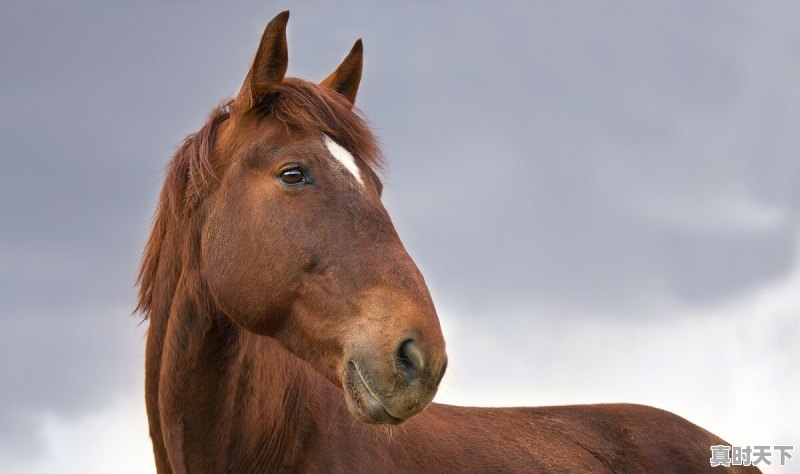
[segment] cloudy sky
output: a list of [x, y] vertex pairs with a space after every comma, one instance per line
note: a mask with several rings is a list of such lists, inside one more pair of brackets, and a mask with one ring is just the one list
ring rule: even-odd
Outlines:
[[365, 41], [365, 69], [358, 103], [380, 137], [389, 161], [384, 199], [400, 233], [431, 288], [447, 338], [451, 363], [438, 399], [451, 404], [532, 405], [626, 401], [670, 409], [738, 444], [800, 444], [800, 394], [800, 231], [800, 4], [791, 1], [537, 2], [302, 3], [153, 1], [132, 2], [0, 0], [0, 323], [0, 472], [150, 472], [153, 467], [143, 402], [144, 325], [132, 316], [135, 272], [168, 159], [183, 136], [201, 126], [211, 106], [238, 90], [266, 22], [279, 11], [290, 7], [290, 74], [318, 81], [334, 68], [359, 36]]

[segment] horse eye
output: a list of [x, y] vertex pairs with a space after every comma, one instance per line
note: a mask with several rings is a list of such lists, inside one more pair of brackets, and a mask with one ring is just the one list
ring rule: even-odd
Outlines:
[[305, 175], [302, 170], [296, 168], [292, 168], [282, 172], [280, 175], [280, 180], [284, 183], [290, 185], [295, 185], [305, 183], [306, 179]]

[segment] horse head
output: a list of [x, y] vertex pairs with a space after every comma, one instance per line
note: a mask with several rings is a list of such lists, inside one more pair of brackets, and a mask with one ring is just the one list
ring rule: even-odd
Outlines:
[[212, 301], [224, 315], [242, 329], [275, 339], [291, 352], [312, 365], [321, 374], [344, 389], [349, 409], [359, 420], [370, 423], [399, 423], [422, 411], [433, 399], [446, 366], [445, 345], [436, 312], [422, 275], [405, 250], [381, 201], [382, 186], [376, 170], [380, 163], [380, 153], [374, 137], [353, 106], [362, 72], [363, 45], [359, 39], [339, 67], [319, 85], [286, 76], [288, 58], [286, 37], [287, 11], [268, 22], [253, 63], [236, 98], [231, 102], [228, 119], [218, 125], [208, 163], [218, 181], [202, 202], [205, 218], [201, 226], [200, 267]]

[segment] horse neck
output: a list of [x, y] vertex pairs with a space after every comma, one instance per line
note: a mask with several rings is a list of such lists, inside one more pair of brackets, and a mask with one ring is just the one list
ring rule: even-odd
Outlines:
[[163, 333], [159, 374], [148, 374], [148, 378], [158, 377], [157, 410], [152, 409], [148, 398], [148, 410], [151, 416], [156, 412], [163, 449], [170, 465], [181, 464], [189, 471], [230, 471], [243, 466], [260, 466], [269, 471], [297, 463], [305, 446], [310, 445], [309, 438], [330, 429], [331, 425], [342, 426], [348, 415], [341, 390], [315, 372], [309, 364], [292, 355], [274, 339], [253, 334], [239, 328], [218, 312], [212, 310], [211, 318], [200, 314], [201, 306], [178, 291], [169, 314], [169, 320]]

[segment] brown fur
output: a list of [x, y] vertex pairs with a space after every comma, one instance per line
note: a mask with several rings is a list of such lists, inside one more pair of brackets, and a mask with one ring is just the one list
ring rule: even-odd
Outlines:
[[[720, 438], [670, 413], [639, 405], [599, 405], [529, 408], [470, 408], [430, 404], [446, 365], [444, 344], [434, 308], [421, 275], [403, 248], [380, 201], [381, 185], [374, 170], [382, 161], [373, 135], [352, 106], [362, 71], [360, 41], [340, 67], [320, 85], [284, 77], [286, 58], [285, 28], [289, 13], [282, 13], [268, 25], [252, 67], [237, 98], [213, 110], [207, 123], [184, 141], [170, 163], [139, 275], [139, 309], [149, 321], [145, 387], [150, 430], [158, 472], [270, 472], [283, 470], [321, 472], [415, 472], [437, 470], [468, 472], [714, 472], [709, 466], [710, 444], [725, 444]], [[363, 187], [337, 165], [323, 144], [323, 132], [354, 155], [364, 181]], [[309, 181], [299, 187], [282, 184], [280, 177], [287, 166], [303, 169]]]

